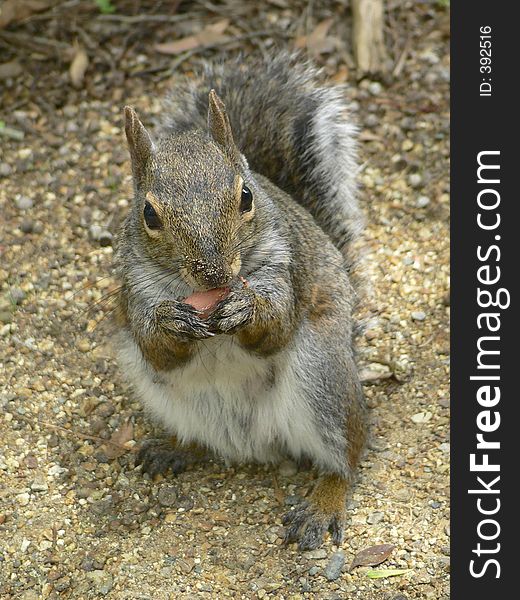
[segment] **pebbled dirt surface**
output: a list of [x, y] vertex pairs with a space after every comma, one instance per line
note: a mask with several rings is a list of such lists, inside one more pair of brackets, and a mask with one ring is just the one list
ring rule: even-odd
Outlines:
[[[115, 17], [98, 16], [93, 2], [77, 0], [0, 31], [1, 60], [19, 65], [0, 72], [0, 120], [4, 122], [0, 149], [0, 597], [27, 600], [42, 598], [237, 598], [405, 600], [449, 598], [449, 327], [449, 179], [449, 15], [442, 3], [387, 2], [386, 32], [391, 73], [382, 79], [357, 80], [350, 45], [351, 20], [344, 3], [267, 1], [256, 3], [182, 3], [175, 15], [166, 2], [117, 2]], [[328, 37], [311, 36], [308, 46], [331, 79], [350, 83], [349, 95], [361, 127], [361, 198], [367, 214], [371, 272], [379, 321], [361, 340], [361, 354], [372, 423], [372, 439], [349, 503], [349, 522], [345, 541], [340, 550], [327, 541], [319, 551], [303, 552], [282, 545], [281, 515], [311, 488], [312, 475], [286, 463], [276, 470], [250, 465], [230, 469], [217, 461], [193, 468], [179, 477], [150, 482], [133, 465], [134, 450], [154, 429], [120, 376], [110, 349], [112, 234], [131, 200], [130, 169], [121, 129], [123, 104], [134, 104], [146, 122], [160, 109], [158, 99], [175, 81], [171, 63], [184, 72], [220, 53], [220, 47], [172, 56], [157, 54], [153, 43], [171, 41], [229, 17], [228, 35], [242, 38], [222, 46], [228, 51], [263, 52], [273, 43], [289, 46], [331, 17]], [[395, 549], [381, 566], [348, 568], [357, 552], [376, 544], [393, 544]], [[90, 60], [85, 76], [72, 87], [68, 71], [74, 39], [85, 47]], [[405, 574], [373, 579], [368, 576], [370, 569], [404, 569]], [[169, 12], [173, 20], [157, 22], [151, 17]]]

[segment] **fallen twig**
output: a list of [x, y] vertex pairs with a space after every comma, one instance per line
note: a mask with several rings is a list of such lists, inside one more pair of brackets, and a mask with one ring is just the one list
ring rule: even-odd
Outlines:
[[399, 77], [402, 71], [407, 60], [411, 45], [411, 37], [409, 36], [406, 41], [404, 45], [403, 49], [393, 69], [392, 74], [395, 77]]
[[101, 14], [96, 17], [98, 20], [119, 22], [127, 24], [132, 24], [146, 22], [154, 22], [163, 23], [168, 22], [172, 23], [193, 18], [193, 14], [187, 13], [183, 13], [185, 14], [171, 15], [158, 14], [152, 15], [143, 14], [141, 15], [129, 15], [107, 14]]
[[69, 52], [71, 47], [69, 44], [46, 38], [39, 36], [30, 35], [17, 32], [17, 33], [0, 30], [0, 40], [4, 40], [9, 44], [22, 48], [26, 47], [31, 49], [34, 51], [43, 53], [51, 51], [54, 52], [65, 53]]

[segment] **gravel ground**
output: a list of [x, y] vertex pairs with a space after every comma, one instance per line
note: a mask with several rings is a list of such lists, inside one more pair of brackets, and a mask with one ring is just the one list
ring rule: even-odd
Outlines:
[[[179, 477], [150, 481], [132, 466], [134, 449], [154, 428], [120, 377], [110, 347], [112, 233], [127, 208], [131, 190], [130, 170], [121, 130], [121, 104], [132, 103], [146, 118], [159, 110], [158, 98], [173, 82], [161, 77], [104, 77], [91, 71], [88, 89], [73, 90], [62, 65], [39, 59], [21, 61], [26, 72], [0, 83], [1, 119], [26, 134], [22, 140], [0, 137], [0, 440], [0, 597], [27, 600], [39, 598], [241, 598], [398, 600], [449, 597], [449, 275], [448, 262], [449, 60], [446, 9], [427, 2], [415, 21], [396, 8], [392, 14], [404, 36], [396, 36], [395, 64], [403, 57], [398, 75], [383, 81], [364, 80], [357, 86], [347, 56], [344, 64], [320, 57], [330, 76], [353, 83], [349, 94], [361, 125], [361, 196], [368, 215], [369, 262], [379, 320], [361, 341], [361, 354], [372, 423], [372, 438], [349, 504], [349, 521], [344, 545], [337, 549], [328, 540], [321, 550], [303, 553], [282, 544], [281, 514], [309, 490], [313, 476], [286, 463], [277, 470], [250, 465], [230, 469], [217, 461], [193, 468]], [[377, 579], [368, 578], [369, 567], [348, 568], [357, 552], [375, 544], [391, 544], [396, 547], [379, 569], [407, 569], [405, 574]], [[143, 68], [143, 48], [137, 44], [121, 60], [121, 69]], [[281, 20], [283, 2], [271, 2], [265, 8]], [[329, 15], [317, 2], [315, 23]], [[33, 62], [40, 64], [40, 77], [26, 71]]]

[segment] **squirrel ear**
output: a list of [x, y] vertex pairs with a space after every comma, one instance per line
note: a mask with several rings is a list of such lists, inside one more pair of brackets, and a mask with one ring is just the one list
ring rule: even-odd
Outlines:
[[134, 109], [125, 105], [124, 112], [124, 119], [125, 131], [130, 153], [134, 178], [137, 185], [141, 184], [144, 178], [146, 165], [153, 152], [153, 143], [148, 132], [139, 119]]
[[223, 102], [213, 88], [209, 93], [208, 125], [211, 134], [216, 143], [220, 145], [224, 150], [234, 156], [238, 152], [235, 145], [229, 119]]

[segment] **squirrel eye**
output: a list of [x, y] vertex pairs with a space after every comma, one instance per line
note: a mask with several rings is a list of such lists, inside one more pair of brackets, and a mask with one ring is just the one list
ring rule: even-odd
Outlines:
[[247, 186], [243, 186], [242, 191], [241, 197], [240, 210], [242, 213], [251, 211], [253, 202], [253, 196], [251, 190]]
[[149, 229], [153, 230], [157, 230], [162, 228], [162, 223], [157, 214], [155, 210], [150, 203], [146, 200], [143, 213], [146, 224]]

